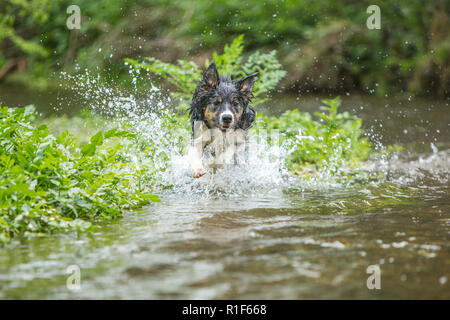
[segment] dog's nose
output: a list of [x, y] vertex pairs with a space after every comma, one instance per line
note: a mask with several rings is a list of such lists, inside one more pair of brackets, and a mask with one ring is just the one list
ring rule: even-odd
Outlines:
[[232, 115], [230, 114], [226, 114], [222, 115], [222, 121], [227, 124], [231, 123], [233, 119]]

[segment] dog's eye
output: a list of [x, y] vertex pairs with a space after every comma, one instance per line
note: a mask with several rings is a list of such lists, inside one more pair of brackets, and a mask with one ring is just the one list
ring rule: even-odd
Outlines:
[[214, 111], [218, 109], [220, 105], [220, 102], [216, 101], [215, 101], [211, 103], [208, 108], [212, 111]]
[[239, 101], [238, 100], [234, 100], [232, 104], [234, 104], [232, 105], [236, 107], [239, 106]]

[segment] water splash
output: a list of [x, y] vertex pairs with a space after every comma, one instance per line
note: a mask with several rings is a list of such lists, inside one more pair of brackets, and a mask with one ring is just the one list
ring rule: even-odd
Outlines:
[[244, 158], [239, 160], [233, 165], [228, 166], [215, 172], [209, 171], [202, 177], [198, 179], [193, 179], [190, 172], [186, 155], [174, 155], [171, 159], [171, 167], [160, 178], [166, 184], [173, 185], [173, 192], [182, 193], [191, 193], [206, 196], [236, 196], [254, 192], [267, 192], [287, 186], [291, 183], [292, 178], [289, 174], [284, 166], [284, 161], [286, 152], [283, 148], [268, 145], [266, 141], [262, 141], [255, 136], [249, 136], [248, 148], [252, 151], [245, 154]]
[[450, 155], [450, 149], [443, 150], [439, 151], [434, 144], [431, 144], [432, 154], [414, 154], [410, 156], [403, 153], [397, 154], [390, 158], [385, 158], [375, 161], [365, 163], [363, 169], [367, 172], [375, 172], [382, 173], [386, 180], [401, 185], [430, 185], [430, 179], [436, 184], [448, 185], [449, 181]]
[[186, 153], [186, 148], [190, 140], [190, 131], [181, 124], [176, 122], [180, 120], [170, 110], [171, 101], [154, 85], [145, 96], [139, 95], [135, 81], [129, 92], [123, 92], [108, 85], [98, 76], [93, 76], [87, 69], [84, 73], [76, 75], [61, 74], [62, 79], [67, 83], [76, 96], [82, 100], [87, 108], [93, 112], [108, 118], [107, 128], [127, 128], [132, 127], [134, 131], [138, 132], [143, 145], [149, 146], [151, 152], [143, 152], [138, 148], [134, 148], [128, 156], [133, 159], [134, 163], [142, 167], [149, 163], [155, 170], [151, 173], [154, 175], [155, 187], [161, 190], [170, 188], [171, 192], [196, 194], [202, 196], [239, 195], [254, 191], [269, 191], [287, 186], [293, 181], [283, 164], [288, 152], [284, 147], [270, 146], [264, 138], [254, 135], [249, 138], [248, 145], [250, 151], [245, 159], [233, 166], [229, 166], [214, 173], [210, 172], [200, 179], [193, 179], [188, 164]]
[[[376, 159], [363, 163], [356, 173], [354, 169], [342, 167], [341, 162], [342, 146], [338, 145], [334, 153], [319, 171], [307, 167], [302, 175], [294, 177], [285, 168], [284, 163], [296, 142], [287, 141], [279, 146], [269, 145], [264, 137], [250, 131], [248, 146], [251, 150], [244, 161], [239, 162], [233, 166], [229, 166], [214, 173], [209, 172], [200, 179], [193, 179], [187, 162], [186, 148], [190, 140], [189, 119], [184, 119], [185, 123], [180, 123], [180, 119], [171, 111], [172, 101], [159, 88], [153, 85], [144, 95], [137, 85], [138, 75], [134, 75], [131, 88], [125, 91], [117, 89], [106, 82], [98, 75], [93, 75], [88, 71], [75, 75], [61, 74], [62, 81], [68, 84], [73, 93], [80, 98], [88, 109], [107, 118], [109, 128], [131, 128], [140, 135], [141, 145], [130, 147], [128, 157], [140, 168], [152, 168], [153, 187], [162, 192], [187, 194], [205, 197], [216, 196], [236, 196], [254, 193], [267, 193], [288, 188], [294, 188], [302, 190], [326, 190], [346, 187], [356, 181], [379, 183], [389, 181], [399, 184], [416, 183], [418, 179], [436, 179], [443, 183], [448, 183], [449, 150], [440, 151], [432, 144], [432, 155], [421, 155], [413, 159], [405, 159], [404, 155], [395, 154], [391, 158], [381, 152]], [[376, 151], [384, 150], [379, 133], [368, 130], [366, 134], [370, 136]]]

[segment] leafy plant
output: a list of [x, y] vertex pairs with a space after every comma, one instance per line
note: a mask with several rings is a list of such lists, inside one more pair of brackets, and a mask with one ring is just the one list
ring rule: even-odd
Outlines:
[[[100, 220], [107, 220], [119, 218], [124, 210], [138, 207], [159, 200], [157, 196], [147, 193], [140, 182], [143, 171], [123, 155], [124, 145], [120, 142], [123, 138], [134, 139], [135, 135], [124, 130], [113, 129], [106, 132], [99, 132], [93, 136], [87, 144], [79, 146], [73, 137], [66, 130], [55, 138], [46, 125], [35, 126], [34, 121], [36, 114], [33, 107], [15, 109], [2, 107], [0, 113], [0, 242], [8, 242], [13, 236], [46, 233], [68, 229], [87, 230], [91, 228], [91, 223]], [[117, 142], [114, 138], [122, 138]]]
[[[31, 0], [27, 1], [5, 0], [0, 11], [0, 45], [4, 39], [9, 39], [15, 47], [14, 49], [18, 49], [27, 55], [44, 56], [48, 55], [48, 51], [40, 44], [36, 41], [24, 38], [15, 28], [15, 25], [22, 20], [26, 15], [33, 23], [42, 24], [48, 20], [48, 15], [47, 11], [49, 4], [49, 0]], [[9, 52], [13, 51], [12, 48], [8, 48]], [[0, 51], [0, 57], [3, 55]]]
[[363, 136], [364, 132], [361, 127], [362, 123], [361, 119], [346, 112], [341, 113], [337, 112], [341, 102], [339, 97], [323, 100], [324, 106], [320, 107], [323, 112], [315, 112], [320, 121], [314, 120], [308, 112], [301, 112], [297, 109], [287, 111], [278, 117], [268, 116], [258, 116], [256, 129], [279, 130], [281, 137], [280, 142], [285, 144], [291, 150], [286, 163], [290, 170], [294, 171], [301, 170], [303, 166], [312, 165], [319, 169], [326, 169], [335, 174], [342, 165], [356, 166], [359, 162], [368, 158], [372, 149], [367, 137]]
[[[212, 59], [216, 64], [220, 74], [229, 74], [234, 79], [239, 79], [247, 75], [256, 72], [260, 72], [254, 87], [254, 94], [255, 98], [252, 103], [256, 105], [263, 102], [268, 98], [262, 96], [274, 89], [286, 73], [277, 59], [275, 50], [268, 53], [262, 53], [257, 51], [250, 55], [244, 64], [242, 55], [244, 35], [240, 35], [229, 45], [225, 45], [223, 54], [213, 53]], [[189, 62], [185, 60], [178, 60], [178, 65], [163, 62], [153, 57], [148, 57], [142, 62], [128, 58], [124, 61], [131, 66], [134, 70], [140, 73], [143, 70], [157, 75], [164, 80], [166, 80], [177, 88], [180, 92], [171, 92], [172, 97], [179, 101], [178, 109], [186, 109], [189, 103], [193, 93], [202, 75], [201, 69], [193, 62]], [[211, 62], [206, 59], [205, 66], [206, 68]]]

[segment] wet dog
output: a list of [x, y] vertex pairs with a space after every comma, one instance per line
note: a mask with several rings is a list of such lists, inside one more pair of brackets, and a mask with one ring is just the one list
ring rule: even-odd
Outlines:
[[[233, 81], [230, 76], [219, 76], [215, 63], [213, 62], [205, 72], [194, 93], [190, 108], [190, 112], [192, 127], [192, 139], [188, 154], [189, 164], [194, 178], [198, 178], [204, 175], [209, 168], [215, 170], [231, 163], [235, 154], [240, 152], [245, 145], [248, 131], [254, 123], [256, 114], [254, 110], [249, 104], [253, 96], [253, 87], [257, 73], [252, 74], [237, 82]], [[204, 154], [208, 152], [211, 156], [210, 162], [205, 162]]]

